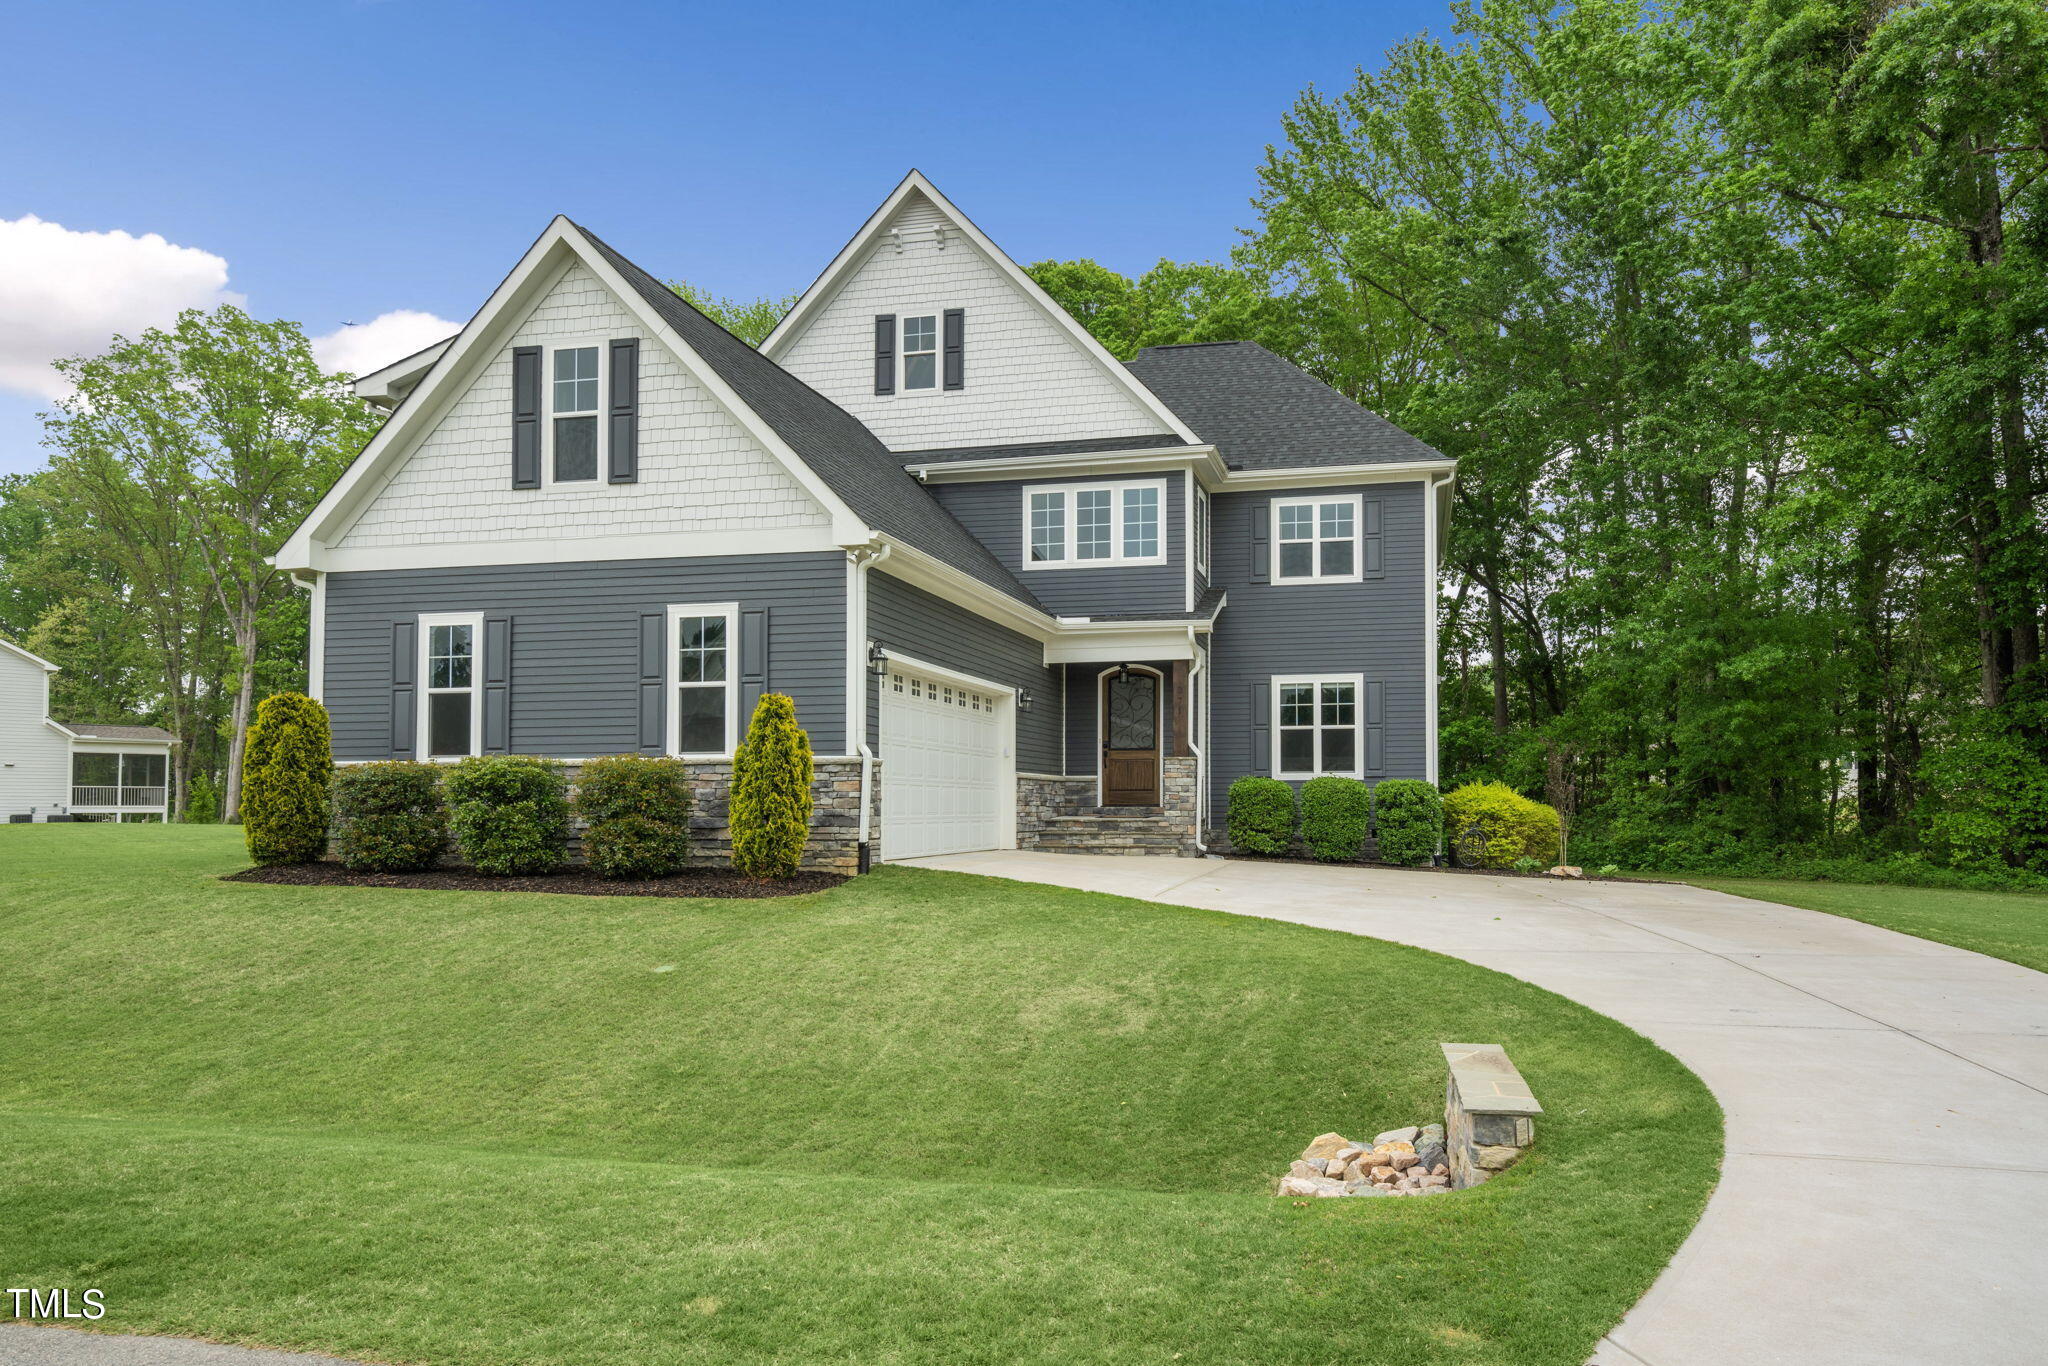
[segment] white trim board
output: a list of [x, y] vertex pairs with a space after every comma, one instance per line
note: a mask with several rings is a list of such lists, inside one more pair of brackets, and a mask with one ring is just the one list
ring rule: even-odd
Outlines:
[[877, 244], [887, 222], [912, 194], [922, 194], [972, 246], [997, 267], [1019, 293], [1063, 330], [1076, 347], [1167, 430], [1194, 445], [1201, 440], [1156, 395], [1110, 355], [1105, 348], [919, 172], [913, 168], [883, 201], [761, 344], [762, 354], [776, 360], [810, 324], [813, 316], [831, 299]]

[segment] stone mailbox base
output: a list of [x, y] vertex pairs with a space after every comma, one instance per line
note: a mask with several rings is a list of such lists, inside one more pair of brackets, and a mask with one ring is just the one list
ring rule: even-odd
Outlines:
[[1452, 1189], [1465, 1189], [1488, 1180], [1492, 1174], [1514, 1165], [1535, 1142], [1534, 1118], [1542, 1110], [1521, 1075], [1498, 1044], [1441, 1044], [1448, 1068], [1445, 1116], [1446, 1142]]

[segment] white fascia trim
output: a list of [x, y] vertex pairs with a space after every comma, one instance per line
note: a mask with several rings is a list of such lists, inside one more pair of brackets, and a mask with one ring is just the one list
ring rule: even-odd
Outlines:
[[1021, 689], [964, 671], [928, 661], [888, 647], [882, 647], [880, 652], [885, 659], [905, 671], [1013, 699], [1019, 695]]
[[1190, 469], [1208, 481], [1220, 481], [1229, 473], [1213, 447], [1166, 447], [1141, 450], [1030, 457], [1008, 457], [906, 465], [906, 470], [927, 485], [1099, 474], [1119, 474]]
[[1044, 664], [1064, 664], [1117, 663], [1129, 660], [1192, 660], [1197, 656], [1188, 622], [1152, 627], [1134, 626], [1128, 623], [1104, 624], [1100, 631], [1077, 630], [1074, 635], [1045, 644]]
[[77, 741], [83, 738], [60, 723], [46, 717], [43, 720], [43, 724], [62, 736], [73, 741]]
[[360, 376], [353, 381], [352, 388], [356, 395], [374, 404], [385, 406], [395, 405], [400, 397], [397, 390], [415, 381], [434, 365], [448, 350], [460, 334], [455, 334], [379, 369]]
[[67, 731], [72, 736], [74, 750], [94, 750], [101, 748], [117, 750], [160, 749], [167, 752], [178, 743], [174, 740], [138, 739], [118, 739], [77, 735]]
[[42, 668], [46, 673], [53, 674], [62, 670], [59, 666], [1, 638], [0, 649], [4, 649]]
[[1437, 476], [1455, 471], [1456, 461], [1419, 461], [1231, 471], [1217, 484], [1210, 485], [1212, 491], [1231, 492], [1318, 487], [1336, 485], [1395, 482], [1426, 482]]
[[1050, 615], [984, 583], [891, 536], [881, 535], [876, 539], [891, 550], [886, 565], [876, 564], [885, 572], [1037, 640], [1046, 641], [1060, 634], [1060, 624]]
[[565, 216], [557, 216], [451, 344], [442, 364], [434, 366], [392, 420], [383, 426], [271, 560], [281, 569], [316, 568], [313, 546], [338, 540], [400, 454], [410, 451], [409, 438], [431, 427], [485, 363], [504, 333], [574, 260], [588, 268], [644, 330], [662, 343], [694, 380], [830, 514], [837, 544], [859, 544], [873, 535], [849, 507], [667, 326]]
[[1169, 408], [1118, 361], [920, 173], [913, 169], [882, 203], [762, 343], [761, 352], [774, 360], [807, 326], [813, 314], [837, 293], [846, 278], [865, 258], [887, 221], [912, 193], [922, 193], [964, 237], [1008, 278], [1015, 288], [1067, 333], [1070, 339], [1167, 430], [1193, 444], [1200, 440]]
[[563, 537], [523, 540], [426, 543], [319, 551], [316, 568], [323, 572], [357, 572], [383, 570], [496, 566], [791, 553], [838, 550], [840, 546], [825, 527], [747, 531], [652, 533], [612, 536]]

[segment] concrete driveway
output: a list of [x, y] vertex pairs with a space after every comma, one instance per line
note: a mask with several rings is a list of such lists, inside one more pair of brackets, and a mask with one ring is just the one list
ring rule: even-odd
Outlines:
[[1040, 882], [1297, 922], [1389, 939], [1453, 955], [1548, 988], [1630, 1025], [1685, 1062], [1712, 1088], [1727, 1114], [1727, 1151], [1721, 1181], [1698, 1226], [1649, 1293], [1599, 1346], [1595, 1366], [2041, 1366], [2048, 1348], [2048, 974], [1837, 917], [1678, 885], [1590, 883], [1248, 862], [997, 852], [912, 861], [921, 866]]

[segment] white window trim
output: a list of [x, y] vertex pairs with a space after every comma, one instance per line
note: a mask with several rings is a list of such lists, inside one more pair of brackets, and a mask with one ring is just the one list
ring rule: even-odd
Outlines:
[[[1135, 480], [1023, 485], [1020, 493], [1022, 539], [1020, 549], [1022, 568], [1033, 571], [1087, 569], [1124, 566], [1163, 565], [1168, 562], [1167, 550], [1170, 500], [1165, 478]], [[1109, 557], [1084, 560], [1076, 559], [1077, 492], [1107, 490], [1112, 492], [1111, 525], [1113, 554]], [[1150, 488], [1158, 491], [1158, 552], [1148, 556], [1128, 556], [1124, 554], [1124, 491], [1136, 488]], [[1064, 493], [1064, 560], [1034, 561], [1031, 557], [1032, 538], [1031, 503], [1033, 494]]]
[[1212, 533], [1213, 507], [1207, 490], [1190, 474], [1189, 480], [1192, 492], [1190, 503], [1190, 533], [1194, 542], [1193, 559], [1195, 570], [1206, 578], [1209, 571], [1209, 543]]
[[[699, 759], [730, 759], [737, 746], [740, 669], [740, 608], [738, 603], [714, 604], [671, 604], [666, 609], [664, 686], [665, 750], [672, 757]], [[717, 752], [685, 752], [680, 749], [680, 712], [676, 695], [684, 683], [679, 677], [679, 619], [686, 617], [722, 617], [725, 622], [726, 653], [724, 750]]]
[[[946, 393], [944, 378], [944, 329], [946, 308], [937, 306], [920, 305], [896, 309], [894, 375], [894, 398], [922, 398]], [[904, 323], [910, 317], [928, 317], [933, 319], [933, 339], [934, 383], [930, 388], [909, 389], [906, 382], [908, 353], [904, 343], [905, 330]]]
[[[1270, 581], [1276, 585], [1355, 583], [1363, 581], [1363, 496], [1358, 494], [1337, 494], [1324, 496], [1291, 496], [1271, 500], [1269, 511]], [[1348, 503], [1353, 509], [1352, 528], [1353, 572], [1345, 575], [1326, 575], [1320, 574], [1286, 576], [1281, 573], [1282, 562], [1280, 529], [1282, 508], [1306, 506], [1316, 510], [1312, 515], [1313, 523], [1320, 534], [1320, 507], [1334, 503]], [[1321, 558], [1320, 546], [1328, 542], [1319, 535], [1310, 543], [1317, 547], [1314, 553], [1315, 563], [1320, 568]]]
[[[576, 338], [542, 342], [542, 381], [544, 390], [541, 462], [542, 488], [587, 489], [605, 488], [607, 482], [608, 428], [607, 414], [609, 395], [610, 359], [608, 341], [601, 339]], [[596, 421], [596, 468], [593, 479], [560, 481], [554, 477], [555, 440], [554, 375], [555, 354], [559, 351], [596, 348], [598, 359], [597, 381], [598, 404], [590, 414]], [[563, 416], [584, 416], [578, 413]]]
[[[1362, 778], [1365, 740], [1365, 683], [1363, 674], [1274, 675], [1270, 680], [1270, 769], [1274, 776], [1286, 780], [1305, 780], [1320, 776], [1338, 776]], [[1321, 757], [1321, 731], [1326, 728], [1320, 722], [1321, 686], [1326, 684], [1351, 684], [1354, 689], [1354, 765], [1350, 770], [1305, 772], [1283, 770], [1282, 761], [1281, 693], [1285, 686], [1313, 686], [1317, 688], [1314, 750], [1318, 763]]]
[[[471, 695], [469, 756], [480, 755], [483, 724], [483, 689], [480, 677], [484, 666], [484, 621], [482, 613], [445, 613], [441, 614], [421, 614], [418, 619], [415, 756], [424, 762], [455, 763], [463, 756], [435, 756], [430, 753], [430, 731], [431, 697], [438, 692], [467, 692]], [[434, 689], [429, 686], [432, 627], [466, 625], [472, 628], [471, 681], [468, 689]]]

